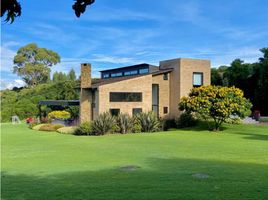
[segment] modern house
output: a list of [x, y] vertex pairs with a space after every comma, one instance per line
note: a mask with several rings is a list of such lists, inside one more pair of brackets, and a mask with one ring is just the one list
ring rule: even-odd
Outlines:
[[159, 67], [144, 63], [136, 65], [101, 71], [101, 79], [92, 81], [91, 76], [91, 64], [81, 64], [81, 84], [80, 107], [80, 120], [81, 122], [93, 120], [101, 113], [108, 111], [113, 115], [117, 115], [119, 113], [127, 113], [131, 115], [141, 112], [153, 111], [161, 118], [172, 118], [179, 115], [178, 105], [180, 98], [187, 95], [193, 87], [210, 84], [210, 61], [206, 60], [182, 58], [162, 61], [159, 62]]

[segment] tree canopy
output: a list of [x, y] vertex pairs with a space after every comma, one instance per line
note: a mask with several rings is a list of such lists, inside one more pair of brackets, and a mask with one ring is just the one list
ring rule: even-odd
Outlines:
[[252, 105], [249, 100], [243, 97], [243, 91], [237, 88], [233, 87], [209, 86], [204, 86], [192, 89], [188, 97], [183, 97], [179, 104], [179, 109], [187, 112], [196, 114], [200, 118], [207, 121], [211, 119], [213, 120], [213, 130], [218, 131], [222, 123], [227, 121], [233, 115], [242, 118], [246, 117], [250, 113], [250, 109]]
[[15, 65], [13, 69], [13, 72], [22, 77], [22, 78], [25, 82], [27, 85], [32, 86], [38, 84], [47, 82], [48, 79], [49, 81], [50, 75], [50, 67], [60, 62], [60, 57], [57, 53], [47, 49], [43, 48], [39, 48], [36, 44], [32, 43], [20, 48], [15, 56], [13, 61]]
[[[21, 5], [18, 0], [1, 0], [1, 16], [2, 18], [5, 14], [6, 16], [6, 17], [5, 21], [8, 22], [13, 23], [16, 17], [17, 17], [21, 16], [22, 12], [22, 8]], [[86, 7], [94, 3], [96, 1], [94, 0], [75, 0], [75, 1], [72, 7], [75, 12], [75, 15], [78, 17], [86, 11]]]
[[240, 59], [236, 59], [228, 66], [222, 66], [218, 68], [212, 68], [211, 73], [211, 85], [227, 86], [229, 87], [234, 86], [244, 91], [245, 97], [249, 99], [253, 104], [253, 109], [261, 111], [261, 115], [268, 115], [268, 103], [267, 105], [268, 97], [268, 48], [263, 48], [259, 50], [263, 53], [263, 57], [259, 58], [258, 62], [252, 63], [244, 63], [244, 61]]

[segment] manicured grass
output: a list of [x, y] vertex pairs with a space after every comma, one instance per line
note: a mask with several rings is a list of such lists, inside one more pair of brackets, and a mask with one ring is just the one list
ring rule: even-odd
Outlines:
[[[254, 199], [258, 200], [267, 199], [268, 195], [268, 126], [240, 125], [227, 126], [223, 132], [217, 134], [198, 128], [186, 130], [178, 130], [160, 133], [145, 134], [112, 135], [93, 137], [65, 135], [54, 132], [40, 132], [28, 129], [25, 125], [2, 124], [2, 199], [9, 200], [13, 199], [52, 200], [101, 199], [106, 200], [113, 199], [117, 200], [146, 199], [160, 200], [173, 199], [195, 199], [199, 200], [208, 199], [235, 199]], [[202, 178], [192, 177], [196, 173], [208, 174], [209, 178]]]

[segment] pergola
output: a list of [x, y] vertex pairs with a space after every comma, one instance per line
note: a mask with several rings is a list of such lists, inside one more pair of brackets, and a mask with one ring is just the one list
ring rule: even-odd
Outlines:
[[42, 100], [44, 101], [39, 101], [38, 105], [39, 111], [39, 115], [41, 118], [41, 107], [42, 105], [49, 106], [60, 106], [64, 107], [69, 106], [79, 106], [80, 104], [80, 100]]

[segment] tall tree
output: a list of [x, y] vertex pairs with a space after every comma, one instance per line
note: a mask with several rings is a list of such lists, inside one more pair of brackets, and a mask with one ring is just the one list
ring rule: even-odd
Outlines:
[[69, 80], [74, 81], [76, 80], [76, 75], [74, 69], [71, 69], [68, 74], [68, 78]]
[[13, 72], [22, 77], [26, 84], [30, 86], [33, 86], [40, 83], [45, 83], [48, 79], [49, 81], [50, 71], [50, 67], [60, 62], [60, 57], [57, 53], [47, 49], [43, 48], [39, 48], [36, 44], [32, 43], [20, 48], [15, 56], [13, 61], [15, 65], [13, 69], [14, 69]]
[[[1, 0], [1, 17], [3, 17], [6, 13], [6, 17], [5, 21], [8, 22], [13, 23], [16, 17], [21, 16], [21, 13], [22, 9], [20, 4], [18, 0]], [[75, 0], [75, 1], [72, 7], [75, 12], [76, 17], [80, 17], [80, 15], [86, 11], [86, 7], [94, 3], [96, 1], [94, 0]]]

